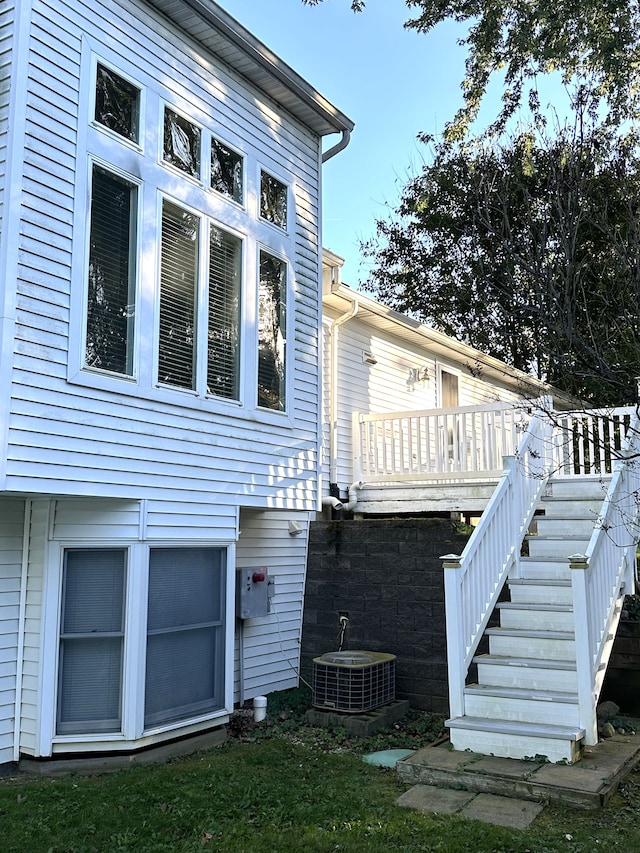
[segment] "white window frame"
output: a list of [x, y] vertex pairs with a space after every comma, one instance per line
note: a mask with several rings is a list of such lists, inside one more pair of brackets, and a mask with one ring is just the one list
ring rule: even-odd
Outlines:
[[[92, 83], [89, 100], [89, 112], [88, 123], [90, 127], [106, 135], [115, 141], [128, 147], [139, 153], [144, 153], [146, 102], [147, 89], [136, 78], [122, 70], [119, 64], [103, 57], [100, 53], [91, 52], [91, 79]], [[116, 75], [128, 82], [139, 90], [138, 141], [129, 140], [95, 119], [96, 94], [97, 82], [97, 65], [102, 65]]]
[[[36, 737], [36, 754], [43, 757], [66, 752], [77, 752], [86, 749], [132, 749], [141, 747], [141, 738], [150, 738], [158, 743], [175, 736], [176, 732], [191, 734], [210, 727], [218, 719], [227, 719], [234, 706], [235, 583], [236, 546], [233, 540], [150, 540], [146, 541], [90, 539], [63, 539], [49, 542], [45, 557], [47, 567], [42, 592], [42, 621], [39, 674], [38, 715]], [[224, 652], [224, 705], [220, 711], [144, 730], [144, 702], [149, 552], [151, 548], [195, 548], [226, 550]], [[127, 549], [127, 565], [125, 595], [126, 606], [124, 624], [124, 655], [122, 673], [122, 732], [56, 734], [59, 673], [59, 649], [61, 618], [63, 569], [65, 550], [82, 549]]]

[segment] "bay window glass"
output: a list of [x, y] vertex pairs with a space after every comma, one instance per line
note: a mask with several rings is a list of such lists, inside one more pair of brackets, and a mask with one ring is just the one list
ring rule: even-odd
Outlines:
[[85, 361], [86, 366], [131, 376], [133, 370], [133, 349], [135, 306], [135, 268], [137, 188], [123, 178], [94, 164], [93, 168], [90, 225]]
[[212, 225], [210, 235], [207, 373], [207, 393], [230, 399], [239, 399], [239, 374], [241, 301], [242, 243], [240, 239]]
[[150, 551], [145, 696], [145, 728], [197, 717], [224, 708], [224, 643], [225, 551], [213, 548], [155, 548]]
[[57, 734], [117, 732], [121, 730], [122, 686], [122, 663], [123, 659], [126, 556], [126, 549], [81, 549], [66, 551], [64, 556], [59, 657], [57, 716]]
[[283, 411], [286, 405], [286, 304], [287, 270], [286, 262], [265, 251], [260, 251], [258, 309], [258, 406]]
[[158, 382], [188, 389], [195, 389], [196, 337], [196, 304], [198, 265], [198, 247], [200, 227], [199, 218], [167, 200], [163, 202], [161, 258], [159, 325]]

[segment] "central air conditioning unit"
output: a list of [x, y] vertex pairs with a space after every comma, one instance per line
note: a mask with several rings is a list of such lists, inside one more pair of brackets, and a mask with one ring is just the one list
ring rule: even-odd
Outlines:
[[313, 660], [313, 706], [320, 709], [328, 709], [348, 713], [360, 713], [373, 709], [395, 700], [395, 655], [368, 651], [340, 651], [327, 653]]

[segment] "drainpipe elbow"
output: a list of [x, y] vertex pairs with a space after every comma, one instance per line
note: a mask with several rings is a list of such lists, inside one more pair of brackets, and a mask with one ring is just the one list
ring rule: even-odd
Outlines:
[[325, 496], [322, 500], [322, 507], [330, 507], [334, 510], [339, 511], [343, 509], [344, 507], [343, 503], [337, 498], [332, 496]]
[[348, 512], [352, 511], [357, 506], [358, 500], [357, 492], [363, 488], [363, 481], [358, 481], [351, 484], [348, 488], [348, 503], [344, 504], [343, 509]]

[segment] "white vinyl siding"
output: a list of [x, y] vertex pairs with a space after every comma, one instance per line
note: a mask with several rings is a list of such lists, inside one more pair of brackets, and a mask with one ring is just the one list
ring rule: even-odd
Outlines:
[[[318, 402], [318, 138], [187, 38], [141, 2], [95, 4], [39, 3], [34, 7], [27, 104], [27, 138], [13, 391], [7, 459], [8, 486], [16, 490], [48, 493], [54, 483], [57, 494], [190, 502], [245, 503], [263, 509], [273, 502], [276, 481], [278, 505], [315, 509]], [[162, 109], [156, 81], [166, 81], [172, 98], [198, 124], [246, 157], [246, 208], [206, 187], [192, 187], [200, 199], [206, 193], [206, 220], [242, 236], [249, 216], [256, 223], [252, 243], [287, 259], [289, 278], [288, 386], [286, 413], [256, 408], [256, 388], [246, 387], [244, 404], [214, 393], [196, 401], [181, 388], [157, 387], [152, 330], [159, 254], [158, 229], [142, 228], [137, 315], [140, 330], [139, 374], [134, 383], [95, 373], [80, 376], [83, 352], [75, 335], [83, 320], [76, 314], [86, 271], [72, 260], [72, 247], [80, 259], [86, 239], [89, 173], [85, 143], [92, 133], [95, 161], [114, 165], [129, 175], [142, 167], [141, 155], [130, 146], [119, 162], [113, 151], [124, 143], [92, 126], [90, 76], [92, 56], [137, 82], [146, 93], [145, 116], [161, 123]], [[278, 176], [289, 175], [289, 233], [257, 220], [260, 168]], [[257, 250], [244, 256], [244, 279], [255, 288], [247, 309], [254, 312], [258, 274]], [[256, 383], [258, 339], [248, 339], [240, 361]], [[154, 174], [167, 173], [159, 191], [169, 197], [181, 174], [156, 162]], [[155, 205], [153, 186], [145, 186], [145, 205]], [[185, 192], [185, 201], [191, 210], [196, 197]]]
[[5, 178], [7, 166], [7, 144], [8, 140], [11, 91], [11, 78], [13, 54], [13, 42], [15, 7], [13, 3], [6, 2], [0, 11], [0, 248], [2, 247], [3, 237], [3, 219], [5, 184]]
[[24, 500], [1, 498], [0, 503], [0, 765], [13, 760], [14, 736], [14, 723], [18, 670], [19, 631], [24, 513]]
[[[242, 511], [240, 519], [241, 533], [236, 552], [237, 567], [266, 567], [274, 582], [271, 612], [265, 617], [249, 619], [239, 623], [237, 630], [243, 632], [242, 639], [238, 634], [236, 645], [236, 673], [235, 700], [246, 699], [258, 695], [297, 686], [300, 661], [300, 648], [309, 517], [307, 513], [285, 513]], [[302, 534], [292, 537], [289, 532], [289, 520], [294, 520], [301, 526]], [[241, 648], [245, 657], [240, 663]], [[241, 692], [240, 677], [244, 678]]]

